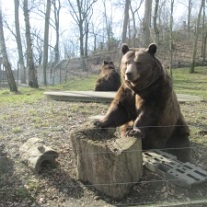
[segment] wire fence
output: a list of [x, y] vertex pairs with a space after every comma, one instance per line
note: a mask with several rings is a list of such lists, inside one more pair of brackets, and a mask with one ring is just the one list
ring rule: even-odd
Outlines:
[[[125, 202], [119, 201], [117, 206], [140, 206], [138, 205], [147, 206], [203, 206], [207, 206], [207, 195], [202, 191], [201, 196], [197, 199], [182, 198], [181, 201], [175, 199], [175, 202], [165, 202], [165, 199], [161, 201], [157, 200], [155, 203], [146, 201], [140, 202], [142, 201], [136, 202], [130, 202], [126, 204]], [[149, 180], [145, 180], [141, 178], [139, 182], [126, 182], [104, 183], [98, 183], [92, 184], [88, 183], [84, 183], [84, 187], [91, 188], [98, 186], [102, 186], [125, 185], [139, 186], [141, 191], [143, 185], [149, 185], [147, 190], [149, 194], [154, 194], [154, 188], [150, 188], [151, 184], [159, 186], [163, 184], [175, 181], [180, 179], [163, 177], [162, 176], [157, 179], [152, 176]], [[73, 189], [74, 193], [77, 193], [77, 198], [81, 187], [83, 188], [82, 184], [69, 179], [67, 180], [66, 184], [61, 183], [57, 184], [54, 178], [54, 182], [50, 185], [60, 190], [63, 189]], [[162, 127], [166, 128], [177, 127], [184, 127], [188, 126], [190, 127], [201, 128], [206, 127], [202, 124], [190, 124], [188, 125], [178, 125], [156, 126], [145, 126], [139, 128], [158, 128]], [[189, 147], [169, 148], [162, 148], [157, 150], [173, 150], [175, 149], [180, 150], [188, 148], [192, 149], [195, 153], [198, 148], [203, 150], [207, 156], [206, 148], [204, 144], [204, 146], [199, 145], [199, 147], [193, 144]], [[3, 190], [0, 186], [0, 195], [4, 195], [12, 190], [19, 188], [17, 184], [22, 185], [21, 181], [18, 182], [12, 187], [4, 187]], [[92, 152], [84, 151], [86, 152], [81, 151], [82, 154], [103, 154], [112, 153], [114, 152], [104, 151]], [[75, 162], [67, 164], [68, 160], [63, 157], [63, 161], [67, 166], [70, 170], [76, 168]], [[55, 175], [56, 170], [58, 169], [49, 169], [49, 171], [43, 172], [42, 176], [48, 176], [51, 172], [51, 176]], [[140, 152], [145, 152], [146, 150], [139, 149], [135, 150], [127, 150], [122, 153], [131, 153], [139, 151]], [[207, 164], [207, 160], [202, 164], [206, 168]], [[200, 188], [196, 188], [195, 192], [200, 192]], [[104, 130], [99, 128], [95, 128], [95, 130]], [[73, 149], [70, 149], [70, 153], [73, 153]], [[206, 190], [207, 188], [207, 184], [204, 183]], [[110, 130], [115, 128], [106, 128]], [[52, 176], [49, 180], [53, 180]], [[14, 175], [18, 177], [18, 174]], [[94, 203], [93, 206], [97, 206]], [[194, 161], [197, 162], [196, 158]], [[107, 138], [106, 140], [105, 140], [107, 144]], [[2, 157], [0, 155], [0, 160]], [[61, 173], [60, 171], [57, 173]], [[207, 130], [206, 133], [207, 135]], [[1, 180], [0, 183], [1, 185]]]

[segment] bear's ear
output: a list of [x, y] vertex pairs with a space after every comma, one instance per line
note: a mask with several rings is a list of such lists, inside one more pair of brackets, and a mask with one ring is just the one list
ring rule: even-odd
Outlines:
[[108, 62], [104, 60], [103, 62], [103, 66], [104, 65], [108, 64]]
[[129, 48], [127, 44], [125, 43], [123, 43], [121, 49], [123, 54], [126, 54], [129, 50]]
[[157, 49], [157, 45], [154, 43], [150, 44], [148, 47], [148, 51], [150, 54], [154, 56], [155, 52], [156, 54]]

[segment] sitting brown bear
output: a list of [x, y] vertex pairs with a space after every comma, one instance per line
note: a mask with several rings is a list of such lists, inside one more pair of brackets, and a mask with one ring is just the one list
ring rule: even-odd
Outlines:
[[[128, 45], [122, 44], [122, 50], [123, 56], [121, 62], [121, 76], [123, 80], [122, 86], [120, 87], [105, 116], [101, 119], [95, 120], [94, 124], [99, 127], [105, 128], [110, 127], [116, 127], [121, 126], [122, 134], [129, 136], [135, 136], [142, 137], [142, 147], [144, 150], [149, 149], [162, 149], [177, 156], [178, 159], [184, 162], [190, 160], [190, 153], [189, 128], [186, 123], [182, 114], [180, 108], [176, 95], [173, 89], [171, 79], [166, 70], [164, 70], [159, 60], [154, 56], [156, 52], [157, 48], [156, 44], [151, 44], [147, 49], [141, 48], [137, 48], [129, 49]], [[133, 123], [133, 127], [129, 127], [129, 123]]]
[[119, 88], [121, 84], [121, 81], [119, 73], [116, 70], [114, 66], [113, 62], [110, 62], [104, 61], [102, 66], [101, 69], [100, 78], [97, 80], [95, 88], [95, 91], [117, 91]]

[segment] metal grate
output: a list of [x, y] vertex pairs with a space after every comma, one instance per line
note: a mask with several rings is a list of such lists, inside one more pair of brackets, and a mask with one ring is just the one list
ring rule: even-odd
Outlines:
[[172, 180], [176, 185], [186, 187], [190, 187], [193, 185], [201, 183], [206, 181], [207, 179], [207, 172], [199, 167], [195, 166], [195, 165], [188, 162], [187, 163], [183, 163], [177, 160], [176, 157], [160, 150], [149, 150], [151, 151], [147, 151], [143, 152], [143, 160], [145, 167], [154, 172], [162, 175]]

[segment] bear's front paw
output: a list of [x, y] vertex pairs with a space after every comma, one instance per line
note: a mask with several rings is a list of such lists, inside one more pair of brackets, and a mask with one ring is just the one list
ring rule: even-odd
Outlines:
[[126, 132], [126, 136], [135, 136], [136, 137], [143, 138], [143, 134], [140, 129], [137, 128], [133, 128], [133, 129]]
[[93, 125], [97, 127], [104, 127], [104, 121], [103, 123], [104, 116], [100, 115], [96, 115], [98, 116], [94, 116], [90, 117], [90, 121], [91, 120]]
[[93, 123], [96, 127], [103, 127], [103, 122], [102, 124], [101, 120], [94, 120]]

